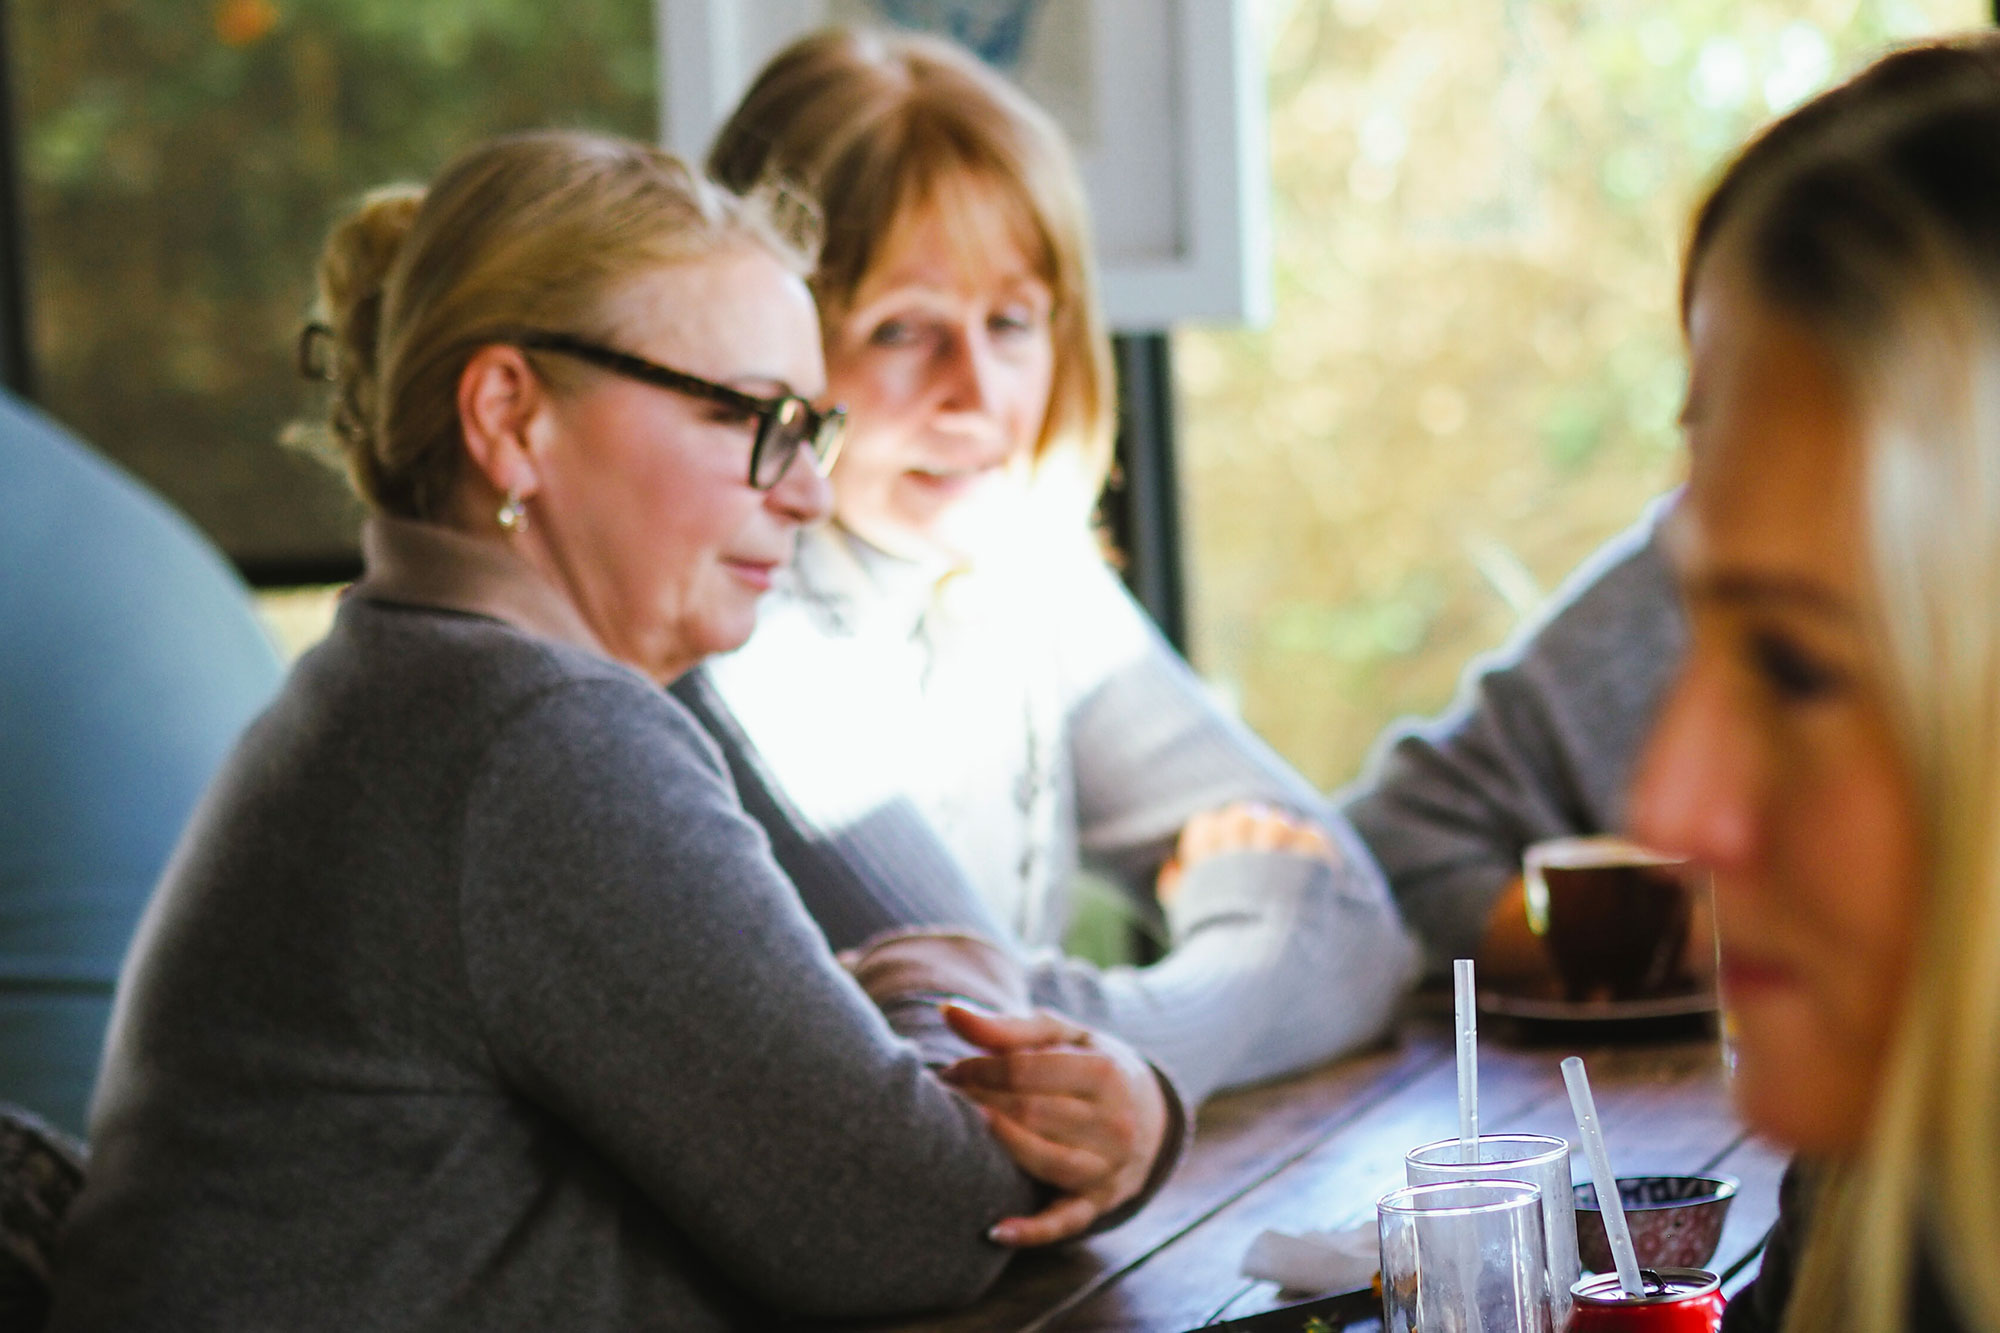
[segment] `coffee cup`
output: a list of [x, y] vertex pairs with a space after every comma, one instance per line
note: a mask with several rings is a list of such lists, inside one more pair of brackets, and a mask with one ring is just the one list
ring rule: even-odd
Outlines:
[[1529, 928], [1542, 938], [1567, 1000], [1576, 1002], [1636, 1000], [1690, 992], [1699, 984], [1690, 966], [1690, 936], [1698, 908], [1707, 931], [1704, 879], [1685, 862], [1609, 835], [1552, 839], [1531, 845], [1524, 854], [1523, 875]]

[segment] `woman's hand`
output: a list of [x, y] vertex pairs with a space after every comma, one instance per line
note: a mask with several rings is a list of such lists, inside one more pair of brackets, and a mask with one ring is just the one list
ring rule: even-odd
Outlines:
[[1522, 878], [1514, 876], [1492, 905], [1475, 957], [1480, 986], [1531, 994], [1560, 986], [1543, 939], [1533, 934], [1528, 924]]
[[1163, 1147], [1169, 1121], [1167, 1101], [1154, 1070], [1126, 1044], [1043, 1011], [1026, 1018], [998, 1017], [955, 1006], [944, 1006], [945, 1020], [961, 1038], [992, 1053], [965, 1059], [941, 1071], [941, 1076], [982, 1109], [993, 1133], [1025, 1172], [1063, 1192], [1045, 1208], [1032, 1216], [1003, 1219], [989, 1233], [1000, 1244], [1021, 1247], [1045, 1245], [1080, 1235], [1101, 1217], [1133, 1198], [1144, 1186]]
[[886, 1010], [900, 998], [919, 995], [956, 995], [1000, 1013], [1025, 1014], [1032, 1009], [1027, 978], [1018, 960], [994, 942], [969, 931], [946, 928], [910, 928], [886, 932], [853, 949], [843, 951], [835, 956], [879, 1008]]
[[1173, 856], [1161, 867], [1156, 884], [1157, 899], [1165, 906], [1176, 895], [1185, 872], [1210, 856], [1239, 851], [1275, 852], [1321, 858], [1330, 862], [1336, 859], [1335, 845], [1321, 826], [1302, 816], [1257, 802], [1240, 802], [1196, 815], [1182, 828]]

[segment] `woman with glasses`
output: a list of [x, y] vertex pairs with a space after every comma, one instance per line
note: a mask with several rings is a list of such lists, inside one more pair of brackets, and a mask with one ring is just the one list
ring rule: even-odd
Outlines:
[[[826, 384], [803, 258], [758, 204], [724, 195], [657, 150], [587, 135], [546, 133], [495, 140], [462, 156], [429, 188], [376, 194], [332, 233], [320, 270], [328, 321], [304, 341], [305, 361], [334, 380], [332, 430], [365, 502], [367, 573], [209, 792], [152, 904], [126, 969], [92, 1121], [95, 1160], [58, 1258], [55, 1328], [723, 1329], [924, 1310], [975, 1297], [1006, 1261], [988, 1230], [1036, 1208], [1037, 1193], [984, 1123], [870, 1000], [924, 1019], [940, 993], [1020, 1010], [1023, 989], [998, 951], [958, 936], [949, 984], [910, 995], [891, 950], [857, 961], [867, 992], [834, 960], [738, 799], [711, 741], [658, 684], [741, 642], [802, 526], [824, 515], [840, 413], [819, 408]], [[1072, 1083], [1043, 1101], [1074, 1154], [1072, 1184], [1100, 1213], [1130, 1201], [1173, 1143], [1161, 1081], [1118, 1043], [1048, 1017], [960, 1021], [972, 1036], [1031, 1046]]]
[[[999, 76], [947, 43], [916, 36], [827, 30], [780, 52], [758, 77], [710, 150], [711, 174], [739, 192], [770, 183], [805, 194], [823, 213], [828, 240], [815, 274], [832, 394], [850, 409], [848, 438], [833, 474], [833, 522], [803, 536], [749, 644], [678, 687], [723, 743], [747, 802], [836, 948], [909, 927], [967, 927], [1005, 941], [1028, 961], [1036, 1000], [1120, 1034], [1172, 1073], [1186, 1097], [1307, 1067], [1377, 1035], [1413, 968], [1413, 956], [1372, 862], [1313, 789], [1220, 707], [1129, 598], [1104, 559], [1089, 517], [1110, 462], [1116, 393], [1079, 182], [1058, 128]], [[1100, 969], [1062, 953], [1081, 869], [1112, 880], [1164, 934], [1165, 958], [1147, 967]]]
[[1688, 856], [1713, 872], [1723, 995], [1738, 1034], [1734, 1095], [1749, 1124], [1802, 1154], [1759, 1279], [1728, 1311], [1726, 1330], [2000, 1329], [2000, 830], [2000, 211], [2000, 39], [1985, 35], [1898, 52], [1780, 121], [1742, 152], [1697, 215], [1683, 293], [1692, 373], [1683, 419], [1693, 466], [1671, 541], [1692, 630], [1688, 653], [1645, 754], [1631, 801], [1634, 832], [1647, 843]]

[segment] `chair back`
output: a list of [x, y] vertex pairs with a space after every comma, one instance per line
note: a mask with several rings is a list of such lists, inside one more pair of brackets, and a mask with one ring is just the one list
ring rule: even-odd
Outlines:
[[34, 1107], [64, 1129], [82, 1134], [117, 973], [138, 916], [199, 794], [248, 719], [269, 700], [283, 671], [278, 655], [257, 620], [248, 589], [217, 551], [172, 507], [36, 411], [0, 390], [0, 713], [0, 1097]]
[[0, 1103], [0, 1333], [35, 1333], [46, 1324], [50, 1305], [53, 1252], [65, 1215], [84, 1182], [86, 1157], [82, 1146], [28, 1111]]

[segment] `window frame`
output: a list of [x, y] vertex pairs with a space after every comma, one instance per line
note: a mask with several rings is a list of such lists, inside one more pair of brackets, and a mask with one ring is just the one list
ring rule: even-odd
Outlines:
[[[1177, 444], [1169, 334], [1155, 332], [1119, 334], [1113, 342], [1121, 398], [1115, 472], [1102, 504], [1109, 537], [1121, 556], [1127, 585], [1176, 649], [1185, 650], [1187, 617], [1183, 530], [1176, 464]], [[26, 262], [17, 108], [14, 93], [11, 6], [0, 0], [0, 383], [30, 404], [37, 401]], [[360, 573], [358, 557], [352, 560], [289, 560], [238, 562], [238, 569], [252, 586], [277, 588], [349, 581]], [[1993, 0], [1992, 17], [2000, 24], [2000, 0]]]

